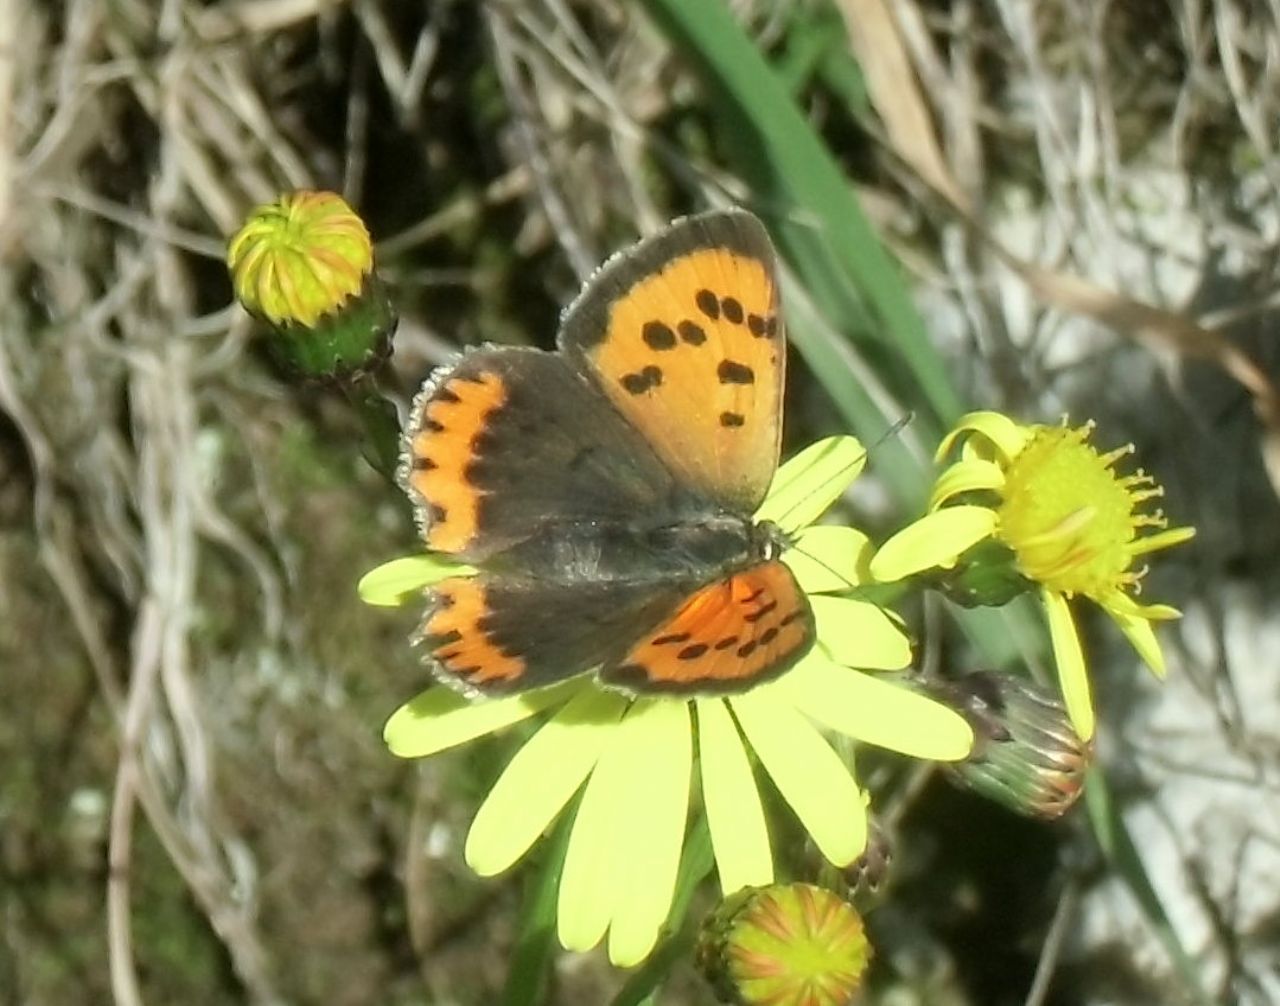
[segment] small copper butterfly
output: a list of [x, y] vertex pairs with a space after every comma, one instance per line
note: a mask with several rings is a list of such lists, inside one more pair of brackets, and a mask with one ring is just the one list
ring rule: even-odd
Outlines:
[[739, 691], [784, 672], [808, 651], [816, 637], [810, 603], [779, 555], [784, 543], [778, 528], [752, 522], [778, 464], [786, 346], [779, 310], [775, 252], [761, 223], [746, 211], [728, 210], [687, 217], [606, 261], [563, 315], [555, 352], [513, 347], [478, 347], [431, 376], [415, 401], [406, 434], [402, 478], [429, 548], [477, 567], [478, 574], [445, 579], [433, 586], [420, 638], [436, 676], [473, 693], [510, 693], [594, 670], [604, 685], [632, 692], [696, 694]]

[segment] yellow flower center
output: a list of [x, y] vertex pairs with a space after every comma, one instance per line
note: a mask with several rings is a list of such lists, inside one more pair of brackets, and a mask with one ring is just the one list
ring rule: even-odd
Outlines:
[[1116, 461], [1132, 452], [1132, 445], [1101, 455], [1087, 443], [1093, 424], [1082, 427], [1032, 427], [1034, 434], [1006, 469], [1002, 503], [998, 511], [997, 536], [1014, 551], [1020, 571], [1029, 578], [1068, 596], [1079, 593], [1097, 600], [1136, 584], [1146, 570], [1130, 570], [1139, 528], [1165, 528], [1166, 522], [1161, 512], [1139, 513], [1139, 507], [1164, 493], [1145, 472], [1119, 477], [1112, 469]]

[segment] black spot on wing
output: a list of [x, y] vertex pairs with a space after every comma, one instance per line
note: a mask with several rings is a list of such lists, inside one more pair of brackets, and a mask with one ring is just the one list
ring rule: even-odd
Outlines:
[[721, 413], [719, 419], [720, 425], [725, 428], [737, 428], [745, 425], [745, 416], [739, 413], [730, 412], [726, 411]]
[[701, 657], [706, 653], [709, 648], [707, 644], [701, 643], [696, 643], [682, 648], [677, 654], [677, 658], [681, 660], [693, 660]]
[[744, 319], [744, 310], [742, 305], [736, 298], [730, 297], [724, 297], [720, 303], [720, 309], [726, 320], [734, 324], [741, 324]]
[[662, 370], [654, 365], [650, 365], [637, 372], [625, 375], [621, 378], [620, 382], [625, 390], [632, 395], [642, 394], [653, 388], [658, 387], [662, 381]]
[[651, 644], [660, 646], [687, 642], [691, 637], [690, 633], [685, 632], [662, 635], [653, 639]]
[[732, 360], [726, 359], [721, 361], [717, 369], [717, 377], [721, 384], [728, 384], [749, 385], [755, 382], [755, 374], [751, 367]]
[[749, 623], [755, 623], [776, 609], [778, 605], [776, 600], [771, 600], [754, 611], [744, 614], [742, 619]]
[[695, 322], [688, 320], [683, 320], [678, 324], [677, 329], [681, 339], [687, 344], [695, 346], [700, 345], [706, 342], [707, 336], [703, 328]]
[[660, 321], [653, 320], [646, 323], [642, 329], [642, 337], [645, 343], [652, 349], [656, 351], [663, 351], [673, 349], [677, 344], [676, 335], [670, 327]]
[[695, 296], [695, 303], [705, 316], [716, 321], [720, 316], [720, 302], [714, 292], [708, 289], [700, 289]]

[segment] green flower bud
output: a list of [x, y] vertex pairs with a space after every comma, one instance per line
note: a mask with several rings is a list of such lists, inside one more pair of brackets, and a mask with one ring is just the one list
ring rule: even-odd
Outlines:
[[373, 248], [363, 221], [334, 193], [301, 191], [286, 195], [277, 202], [255, 208], [228, 246], [227, 261], [237, 298], [249, 312], [272, 326], [277, 336], [272, 347], [285, 363], [312, 377], [343, 377], [375, 368], [388, 355], [396, 317], [373, 269]]
[[697, 963], [721, 1001], [739, 1006], [848, 1006], [860, 988], [872, 953], [859, 915], [844, 899], [825, 889], [805, 884], [791, 884], [744, 890], [728, 898], [704, 924], [697, 950]]
[[977, 672], [935, 689], [934, 694], [968, 718], [978, 740], [969, 759], [944, 767], [952, 780], [1021, 814], [1045, 820], [1057, 819], [1079, 798], [1093, 754], [1092, 744], [1081, 740], [1060, 701], [1053, 693], [1020, 677], [992, 672]]

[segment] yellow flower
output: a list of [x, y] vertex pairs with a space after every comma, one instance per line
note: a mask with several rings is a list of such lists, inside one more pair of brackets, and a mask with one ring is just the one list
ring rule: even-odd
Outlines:
[[[974, 545], [992, 539], [1010, 550], [1017, 571], [1038, 586], [1047, 617], [1065, 705], [1076, 731], [1085, 742], [1093, 736], [1095, 723], [1084, 659], [1069, 602], [1079, 594], [1099, 605], [1112, 618], [1153, 672], [1162, 677], [1166, 668], [1151, 622], [1179, 618], [1181, 613], [1168, 605], [1138, 603], [1134, 598], [1146, 567], [1134, 568], [1134, 559], [1192, 538], [1193, 527], [1169, 528], [1161, 511], [1143, 511], [1144, 504], [1163, 495], [1163, 489], [1143, 472], [1121, 476], [1114, 471], [1114, 463], [1132, 451], [1131, 446], [1100, 455], [1087, 441], [1094, 427], [1020, 425], [998, 413], [979, 412], [963, 417], [937, 450], [939, 460], [962, 443], [961, 459], [941, 473], [930, 496], [930, 513], [886, 542], [869, 564], [873, 577], [885, 583], [935, 567], [950, 568]], [[973, 502], [975, 498], [991, 500], [988, 506]]]
[[228, 245], [227, 260], [237, 297], [248, 310], [276, 325], [298, 324], [308, 328], [361, 292], [374, 261], [371, 241], [362, 219], [338, 195], [328, 192], [298, 191], [281, 197], [277, 202], [256, 207]]
[[[911, 662], [910, 645], [892, 617], [869, 601], [832, 596], [867, 579], [868, 538], [850, 527], [810, 526], [860, 472], [866, 453], [853, 438], [835, 438], [813, 445], [779, 470], [756, 519], [776, 521], [795, 541], [784, 557], [811, 598], [819, 639], [805, 659], [783, 676], [737, 696], [706, 698], [632, 697], [602, 688], [590, 674], [518, 695], [475, 702], [442, 685], [429, 689], [393, 713], [383, 733], [392, 752], [403, 757], [427, 756], [553, 709], [554, 714], [515, 755], [476, 814], [465, 845], [466, 862], [480, 875], [496, 875], [516, 863], [585, 784], [569, 841], [558, 897], [558, 936], [567, 949], [588, 950], [608, 935], [609, 956], [617, 965], [633, 965], [649, 954], [670, 911], [687, 818], [695, 759], [722, 890], [726, 893], [774, 881], [770, 840], [748, 748], [829, 860], [842, 867], [862, 853], [867, 833], [866, 800], [851, 770], [818, 728], [922, 758], [956, 760], [969, 754], [973, 731], [957, 713], [915, 692], [850, 668], [901, 670]], [[374, 604], [398, 603], [434, 580], [458, 573], [458, 567], [425, 555], [393, 561], [365, 576], [360, 588], [363, 599]]]

